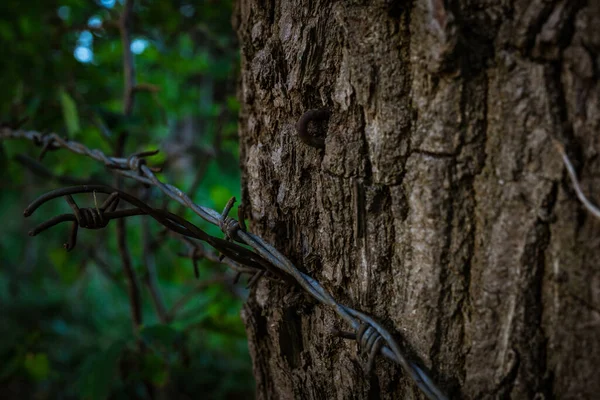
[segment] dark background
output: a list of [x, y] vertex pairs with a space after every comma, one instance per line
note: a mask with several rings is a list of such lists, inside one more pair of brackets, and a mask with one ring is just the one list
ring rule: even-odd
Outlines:
[[[30, 229], [56, 214], [71, 212], [64, 200], [53, 200], [27, 219], [22, 216], [26, 205], [44, 192], [66, 186], [64, 178], [114, 184], [114, 175], [98, 162], [65, 150], [51, 151], [39, 162], [40, 149], [25, 140], [0, 140], [0, 166], [2, 170], [0, 208], [0, 397], [45, 399], [106, 398], [246, 398], [252, 396], [254, 386], [244, 329], [238, 314], [246, 292], [240, 284], [233, 286], [223, 266], [202, 259], [199, 263], [200, 280], [195, 280], [191, 260], [179, 255], [189, 249], [173, 236], [161, 236], [161, 226], [144, 217], [133, 217], [127, 221], [126, 239], [141, 293], [142, 324], [134, 327], [122, 260], [115, 241], [115, 222], [101, 230], [80, 230], [77, 245], [70, 253], [64, 250], [70, 224], [61, 224], [34, 237], [26, 235]], [[165, 167], [161, 179], [183, 189], [199, 204], [220, 210], [231, 196], [239, 196], [236, 83], [238, 72], [237, 44], [231, 26], [232, 1], [135, 1], [130, 33], [136, 79], [140, 86], [131, 115], [123, 115], [123, 47], [117, 24], [124, 6], [121, 1], [5, 1], [0, 3], [0, 84], [3, 93], [0, 102], [0, 121], [5, 125], [44, 132], [54, 132], [114, 156], [120, 133], [127, 132], [124, 154], [157, 148], [162, 152], [149, 163]], [[147, 190], [128, 180], [124, 189], [138, 196], [144, 195], [153, 206], [167, 206], [217, 236], [219, 231], [204, 225], [196, 215], [169, 201], [156, 189]], [[81, 207], [91, 207], [105, 196], [78, 195], [75, 199]], [[148, 291], [149, 274], [154, 276], [158, 294]], [[170, 319], [160, 318], [159, 306], [173, 313]]]

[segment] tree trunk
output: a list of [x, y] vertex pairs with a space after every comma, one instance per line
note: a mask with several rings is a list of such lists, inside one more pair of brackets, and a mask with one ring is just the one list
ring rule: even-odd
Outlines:
[[[600, 394], [597, 368], [600, 364], [600, 222], [579, 203], [553, 140], [562, 143], [575, 164], [585, 192], [600, 202], [600, 84], [600, 2], [536, 0], [310, 1], [239, 0], [234, 21], [241, 42], [242, 56], [240, 136], [244, 199], [252, 229], [289, 257], [301, 269], [319, 281], [340, 302], [370, 314], [383, 323], [413, 358], [425, 366], [450, 398], [581, 399]], [[400, 367], [380, 356], [370, 378], [363, 370], [364, 356], [357, 355], [357, 343], [332, 336], [331, 329], [349, 330], [330, 308], [316, 303], [299, 289], [261, 279], [243, 311], [254, 364], [258, 399], [351, 398], [419, 399], [424, 397]], [[309, 123], [311, 134], [326, 137], [324, 150], [300, 141], [294, 124], [307, 109], [330, 109], [329, 120]]]

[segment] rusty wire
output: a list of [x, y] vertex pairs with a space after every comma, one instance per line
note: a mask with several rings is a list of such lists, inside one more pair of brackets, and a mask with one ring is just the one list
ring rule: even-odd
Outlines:
[[[200, 230], [196, 226], [173, 214], [168, 217], [126, 193], [119, 191], [119, 195], [135, 206], [143, 210], [168, 228], [186, 236], [191, 236], [205, 241], [236, 262], [245, 266], [250, 265], [265, 270], [277, 269], [292, 277], [302, 288], [318, 301], [329, 306], [343, 319], [349, 324], [356, 333], [350, 334], [342, 332], [342, 336], [356, 340], [363, 351], [369, 354], [367, 372], [372, 368], [374, 354], [378, 352], [400, 365], [426, 396], [430, 399], [447, 399], [425, 370], [406, 358], [394, 338], [387, 330], [368, 315], [337, 302], [321, 284], [295, 267], [291, 261], [260, 237], [248, 231], [237, 221], [227, 215], [233, 204], [233, 200], [229, 202], [222, 213], [196, 204], [183, 192], [175, 186], [161, 182], [154, 173], [156, 169], [148, 167], [144, 157], [151, 156], [157, 152], [146, 152], [134, 154], [126, 158], [106, 156], [102, 151], [88, 148], [80, 143], [63, 138], [54, 133], [44, 134], [35, 131], [15, 130], [3, 126], [0, 131], [0, 139], [27, 139], [42, 147], [44, 152], [64, 148], [81, 155], [85, 155], [103, 163], [107, 167], [122, 175], [147, 185], [156, 186], [166, 195], [180, 204], [189, 208], [204, 220], [221, 228], [228, 240], [213, 237]], [[238, 241], [251, 247], [256, 253], [250, 251], [229, 241]], [[115, 189], [95, 187], [97, 191], [109, 194], [113, 193]], [[240, 219], [243, 225], [243, 214]]]

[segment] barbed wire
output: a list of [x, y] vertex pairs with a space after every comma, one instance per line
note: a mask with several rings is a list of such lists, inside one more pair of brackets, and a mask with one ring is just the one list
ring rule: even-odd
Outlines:
[[577, 176], [575, 169], [569, 158], [566, 153], [563, 145], [555, 139], [553, 139], [553, 143], [556, 149], [560, 155], [566, 168], [578, 198], [585, 208], [593, 215], [597, 218], [600, 218], [600, 209], [596, 206], [586, 197], [581, 188]]
[[[169, 221], [165, 226], [182, 234], [192, 232], [196, 238], [205, 241], [238, 264], [260, 266], [268, 270], [275, 268], [289, 275], [307, 292], [318, 301], [329, 306], [345, 321], [351, 326], [355, 333], [339, 332], [340, 336], [356, 340], [361, 350], [369, 355], [367, 372], [372, 368], [374, 355], [378, 352], [401, 366], [424, 394], [430, 399], [440, 400], [447, 398], [437, 386], [429, 375], [418, 365], [405, 357], [398, 344], [390, 333], [370, 316], [337, 302], [329, 292], [316, 280], [296, 268], [292, 262], [262, 238], [246, 230], [242, 211], [238, 221], [228, 216], [235, 199], [230, 200], [222, 213], [196, 204], [183, 191], [172, 185], [160, 181], [155, 173], [158, 169], [147, 166], [145, 157], [154, 155], [159, 151], [150, 151], [133, 154], [126, 158], [106, 156], [103, 152], [97, 149], [90, 149], [80, 143], [61, 137], [55, 133], [43, 133], [2, 127], [0, 131], [0, 139], [28, 139], [38, 146], [42, 147], [42, 156], [48, 151], [64, 148], [81, 155], [85, 155], [100, 162], [117, 173], [147, 185], [156, 186], [167, 196], [180, 204], [189, 208], [204, 220], [219, 227], [230, 241], [236, 241], [250, 246], [264, 261], [258, 260], [253, 252], [233, 243], [226, 245], [227, 241], [213, 237], [200, 230], [196, 226], [177, 216], [167, 218], [164, 214], [146, 209], [146, 213], [158, 220]], [[140, 208], [150, 208], [133, 196], [120, 192], [130, 203], [137, 201], [143, 204], [133, 204]], [[49, 199], [44, 195], [29, 206], [25, 213], [35, 211], [34, 203], [38, 206]], [[71, 193], [63, 189], [62, 195]], [[53, 192], [54, 197], [60, 196]]]

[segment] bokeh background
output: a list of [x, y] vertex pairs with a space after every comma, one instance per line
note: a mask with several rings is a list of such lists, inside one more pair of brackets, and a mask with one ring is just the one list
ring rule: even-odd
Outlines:
[[[59, 213], [71, 212], [64, 200], [54, 200], [25, 220], [22, 209], [40, 194], [78, 180], [114, 184], [114, 175], [94, 160], [63, 150], [51, 151], [40, 161], [40, 149], [25, 140], [0, 140], [0, 227], [0, 399], [128, 399], [249, 398], [254, 394], [253, 381], [244, 329], [238, 313], [246, 293], [243, 284], [233, 285], [224, 266], [200, 259], [199, 279], [195, 279], [191, 259], [183, 257], [189, 250], [181, 240], [163, 233], [160, 225], [145, 217], [133, 217], [127, 220], [126, 238], [141, 293], [143, 322], [134, 327], [122, 261], [115, 240], [115, 222], [100, 231], [79, 230], [77, 247], [69, 253], [63, 249], [70, 226], [64, 223], [31, 238], [27, 234], [34, 226]], [[135, 1], [130, 46], [135, 62], [135, 74], [139, 86], [132, 115], [123, 115], [123, 50], [118, 25], [124, 2], [112, 0], [63, 0], [25, 1], [0, 1], [0, 123], [25, 129], [56, 133], [114, 155], [119, 134], [128, 131], [124, 154], [160, 147], [161, 152], [150, 164], [164, 167], [161, 178], [187, 192], [198, 204], [221, 210], [231, 196], [239, 196], [236, 81], [239, 60], [236, 40], [231, 27], [232, 1]], [[148, 190], [126, 180], [124, 189], [158, 207], [165, 205], [216, 236], [218, 229], [204, 225], [197, 216], [165, 198], [156, 188]], [[95, 199], [88, 195], [77, 195], [76, 200], [81, 207], [92, 207]]]

